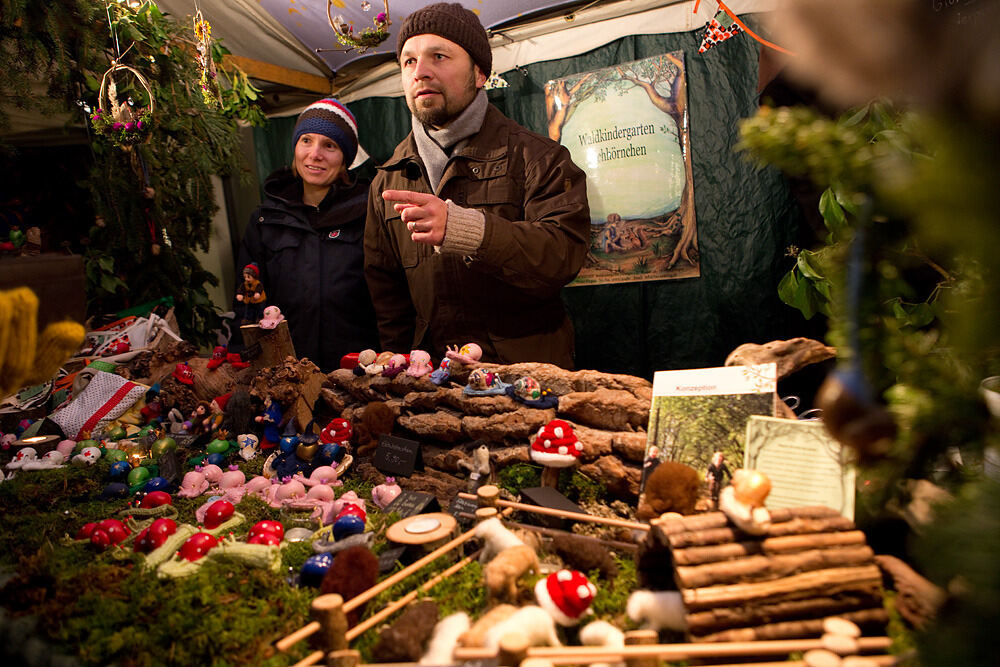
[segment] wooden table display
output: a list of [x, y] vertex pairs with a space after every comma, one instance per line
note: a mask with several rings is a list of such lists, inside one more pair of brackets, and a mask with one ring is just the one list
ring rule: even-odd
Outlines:
[[882, 576], [863, 533], [848, 519], [827, 507], [803, 507], [771, 510], [772, 524], [766, 534], [754, 537], [735, 528], [720, 511], [661, 521], [651, 527], [651, 538], [670, 545], [674, 578], [685, 603], [687, 630], [691, 642], [756, 641], [822, 635], [823, 619], [836, 614], [866, 628], [883, 631], [888, 618], [882, 606]]

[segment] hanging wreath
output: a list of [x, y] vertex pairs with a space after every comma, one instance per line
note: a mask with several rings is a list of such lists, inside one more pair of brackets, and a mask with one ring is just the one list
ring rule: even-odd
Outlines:
[[[373, 19], [373, 28], [366, 28], [356, 35], [353, 31], [353, 26], [349, 25], [342, 15], [333, 16], [331, 11], [334, 0], [327, 0], [327, 13], [329, 23], [334, 32], [339, 43], [347, 48], [346, 51], [355, 50], [362, 53], [383, 43], [389, 36], [388, 28], [392, 24], [389, 15], [388, 0], [384, 0], [384, 11], [377, 14]], [[362, 7], [366, 12], [370, 7], [370, 2], [364, 0]]]
[[210, 24], [198, 9], [193, 19], [193, 29], [196, 40], [197, 62], [201, 72], [200, 84], [204, 102], [208, 107], [219, 108], [222, 103], [217, 78], [217, 72], [214, 60], [212, 56], [212, 39], [211, 35], [212, 29]]
[[[153, 123], [154, 102], [152, 90], [144, 76], [132, 67], [113, 62], [102, 78], [98, 100], [98, 107], [91, 117], [92, 125], [96, 133], [105, 137], [118, 147], [127, 148], [145, 141], [149, 138]], [[119, 103], [114, 75], [117, 71], [125, 71], [132, 74], [146, 92], [149, 100], [148, 106], [135, 107], [131, 98]]]

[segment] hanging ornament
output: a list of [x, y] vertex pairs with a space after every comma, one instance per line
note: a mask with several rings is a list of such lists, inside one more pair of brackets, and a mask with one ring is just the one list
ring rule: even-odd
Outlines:
[[196, 49], [197, 53], [196, 60], [201, 71], [200, 84], [204, 101], [207, 107], [218, 108], [222, 105], [221, 96], [217, 80], [217, 72], [212, 53], [211, 25], [203, 16], [199, 8], [193, 19], [193, 29], [196, 40]]
[[721, 8], [706, 26], [702, 41], [699, 49], [699, 53], [703, 53], [718, 44], [742, 33], [742, 28]]
[[483, 87], [487, 90], [500, 89], [509, 87], [509, 83], [493, 70]]
[[[327, 0], [327, 9], [328, 21], [336, 36], [338, 42], [349, 51], [355, 50], [360, 54], [383, 43], [389, 36], [389, 27], [391, 23], [389, 15], [388, 0], [384, 0], [384, 11], [377, 14], [373, 17], [373, 28], [366, 28], [357, 35], [353, 33], [354, 28], [346, 21], [342, 15], [332, 16], [333, 0]], [[361, 5], [364, 12], [371, 10], [371, 4], [366, 0]], [[318, 53], [328, 49], [317, 49]]]
[[[146, 78], [134, 68], [112, 61], [111, 67], [103, 74], [98, 99], [98, 107], [90, 118], [95, 132], [111, 141], [116, 146], [127, 149], [148, 139], [153, 125], [154, 97]], [[131, 74], [144, 90], [149, 101], [148, 106], [136, 106], [131, 96], [124, 101], [119, 101], [115, 74], [121, 72]]]

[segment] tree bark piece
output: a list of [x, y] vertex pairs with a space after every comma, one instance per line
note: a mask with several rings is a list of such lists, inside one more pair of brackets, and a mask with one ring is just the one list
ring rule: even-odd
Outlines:
[[874, 560], [880, 569], [892, 580], [892, 586], [898, 593], [896, 600], [896, 607], [902, 617], [915, 628], [922, 631], [933, 620], [947, 596], [945, 591], [920, 575], [901, 559], [887, 555], [877, 555]]
[[[240, 327], [249, 358], [244, 360], [251, 362], [254, 371], [281, 364], [289, 356], [296, 357], [287, 321], [281, 321], [275, 328], [270, 330], [261, 328], [259, 324], [247, 324]], [[257, 355], [250, 354], [258, 343], [261, 351]]]
[[[772, 523], [764, 535], [771, 537], [853, 530], [854, 522], [840, 515], [823, 519], [806, 519], [796, 518], [789, 521], [778, 523]], [[674, 534], [669, 537], [670, 545], [675, 548], [730, 543], [747, 535], [735, 527], [724, 527]]]
[[777, 340], [762, 344], [747, 343], [739, 346], [729, 354], [725, 362], [725, 366], [748, 365], [776, 362], [777, 366], [777, 379], [781, 380], [798, 370], [810, 364], [821, 362], [836, 356], [836, 348], [825, 345], [819, 341], [802, 337], [798, 337], [787, 340]]

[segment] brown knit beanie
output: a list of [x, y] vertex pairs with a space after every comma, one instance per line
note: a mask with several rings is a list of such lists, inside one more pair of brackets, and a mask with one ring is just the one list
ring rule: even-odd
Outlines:
[[397, 59], [399, 59], [403, 46], [410, 37], [422, 34], [435, 34], [456, 43], [469, 53], [473, 61], [485, 76], [489, 76], [492, 70], [492, 53], [486, 32], [475, 13], [458, 3], [446, 3], [442, 2], [430, 5], [412, 12], [404, 21], [397, 38]]

